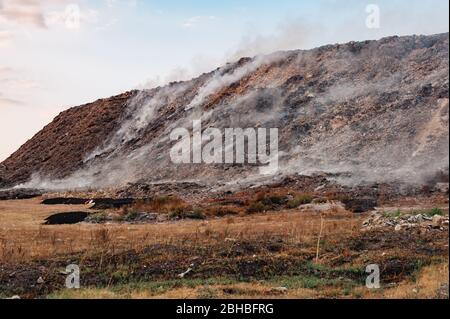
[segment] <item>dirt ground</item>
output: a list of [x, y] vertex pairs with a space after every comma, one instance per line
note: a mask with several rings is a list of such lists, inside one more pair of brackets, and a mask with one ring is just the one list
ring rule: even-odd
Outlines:
[[[283, 209], [194, 220], [187, 219], [138, 224], [124, 222], [92, 224], [86, 222], [73, 225], [43, 225], [46, 218], [55, 213], [78, 211], [92, 212], [84, 205], [42, 205], [40, 197], [31, 199], [0, 201], [0, 296], [6, 298], [17, 295], [23, 298], [448, 298], [448, 228], [404, 229], [396, 231], [388, 227], [366, 230], [361, 227], [370, 214], [355, 214], [338, 207], [318, 210], [319, 204], [304, 205], [293, 209]], [[377, 208], [382, 211], [439, 208], [448, 216], [448, 200], [423, 199], [423, 208], [417, 200], [406, 199]], [[78, 264], [81, 272], [81, 289], [69, 290], [64, 288], [66, 274], [63, 269], [70, 264]], [[368, 289], [365, 285], [367, 275], [365, 271], [368, 264], [379, 264], [381, 289]]]

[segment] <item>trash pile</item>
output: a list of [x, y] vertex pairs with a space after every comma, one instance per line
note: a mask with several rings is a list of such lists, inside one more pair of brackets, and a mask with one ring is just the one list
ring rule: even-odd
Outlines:
[[135, 212], [124, 215], [112, 212], [101, 212], [97, 213], [91, 214], [83, 221], [88, 223], [97, 224], [122, 222], [126, 222], [131, 224], [154, 223], [158, 223], [167, 222], [169, 219], [169, 215], [165, 214], [141, 212]]
[[392, 228], [396, 231], [415, 229], [428, 230], [442, 230], [440, 231], [448, 230], [449, 222], [449, 217], [436, 214], [433, 216], [426, 214], [398, 214], [398, 216], [394, 216], [385, 213], [375, 212], [368, 219], [364, 221], [362, 226], [363, 230], [370, 230], [382, 228]]

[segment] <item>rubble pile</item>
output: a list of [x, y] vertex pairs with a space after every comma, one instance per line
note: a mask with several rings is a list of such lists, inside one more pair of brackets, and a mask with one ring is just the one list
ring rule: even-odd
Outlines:
[[390, 228], [395, 231], [399, 231], [417, 229], [425, 231], [433, 229], [443, 231], [448, 231], [449, 223], [449, 216], [436, 215], [432, 216], [428, 214], [421, 214], [423, 213], [414, 214], [414, 213], [395, 216], [385, 213], [375, 212], [368, 219], [364, 221], [362, 226], [363, 230], [370, 230], [382, 228]]
[[[13, 187], [48, 188], [53, 191], [80, 189], [96, 190], [110, 188], [123, 190], [117, 197], [138, 197], [183, 190], [195, 196], [205, 185], [214, 189], [223, 186], [244, 189], [261, 178], [258, 165], [251, 163], [224, 163], [223, 159], [213, 164], [195, 163], [180, 165], [173, 163], [170, 155], [175, 142], [169, 139], [174, 128], [192, 129], [194, 121], [201, 119], [202, 128], [278, 128], [279, 145], [278, 178], [295, 174], [311, 176], [318, 173], [325, 174], [309, 180], [285, 180], [300, 187], [304, 184], [313, 190], [334, 187], [327, 180], [337, 181], [341, 185], [363, 185], [367, 183], [398, 185], [425, 184], [442, 192], [448, 191], [449, 121], [449, 44], [448, 33], [425, 36], [388, 37], [375, 41], [329, 45], [309, 50], [279, 52], [259, 57], [241, 59], [188, 81], [170, 83], [164, 86], [130, 92], [69, 109], [63, 112], [0, 165], [0, 189]], [[364, 200], [347, 201], [348, 208], [355, 212], [364, 212], [372, 209], [375, 204], [371, 192], [363, 192]], [[381, 187], [373, 192], [391, 194], [389, 190]]]

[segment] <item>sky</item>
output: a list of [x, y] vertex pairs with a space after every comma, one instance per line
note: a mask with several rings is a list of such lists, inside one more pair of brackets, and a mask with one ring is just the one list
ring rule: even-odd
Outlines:
[[291, 49], [307, 49], [327, 44], [340, 43], [356, 40], [376, 39], [393, 35], [428, 34], [449, 32], [449, 2], [445, 0], [262, 0], [230, 0], [226, 1], [186, 0], [161, 1], [153, 0], [0, 0], [0, 161], [6, 158], [65, 109], [138, 88], [158, 86], [171, 81], [189, 79], [240, 57]]

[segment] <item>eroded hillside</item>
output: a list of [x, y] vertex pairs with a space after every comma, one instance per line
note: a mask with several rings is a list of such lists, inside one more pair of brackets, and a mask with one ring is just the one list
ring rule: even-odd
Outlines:
[[105, 187], [124, 185], [130, 182], [174, 181], [193, 180], [209, 184], [230, 182], [238, 178], [241, 182], [259, 179], [258, 169], [253, 165], [214, 164], [189, 164], [177, 165], [171, 162], [169, 154], [172, 143], [169, 138], [171, 130], [178, 127], [192, 128], [192, 120], [201, 119], [203, 128], [252, 127], [279, 128], [280, 167], [278, 176], [327, 172], [349, 183], [397, 181], [408, 183], [421, 184], [448, 178], [448, 70], [448, 33], [430, 36], [391, 37], [379, 40], [326, 46], [308, 51], [279, 52], [266, 56], [242, 59], [187, 82], [178, 82], [145, 91], [135, 91], [70, 109], [64, 112], [0, 165], [0, 186], [6, 187], [23, 184], [28, 187], [50, 188]]

